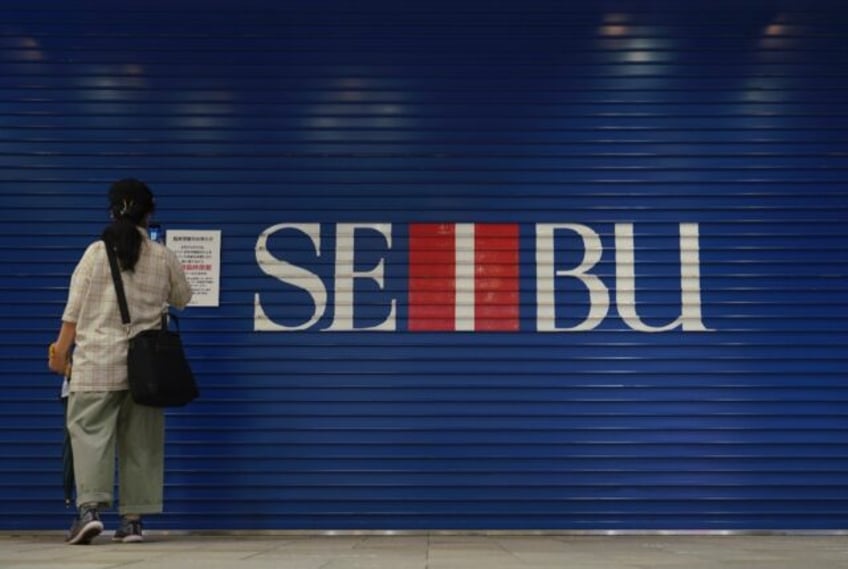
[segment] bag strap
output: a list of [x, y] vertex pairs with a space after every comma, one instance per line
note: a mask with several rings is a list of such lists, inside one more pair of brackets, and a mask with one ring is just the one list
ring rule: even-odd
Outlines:
[[131, 322], [128, 306], [115, 252], [109, 242], [104, 239], [104, 242], [116, 293], [121, 314], [122, 322], [125, 326], [129, 326]]

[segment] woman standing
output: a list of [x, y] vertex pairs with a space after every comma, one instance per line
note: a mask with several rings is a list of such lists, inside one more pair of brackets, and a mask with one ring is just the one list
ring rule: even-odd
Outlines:
[[181, 309], [189, 302], [192, 293], [179, 262], [173, 252], [148, 238], [146, 229], [154, 209], [154, 195], [144, 183], [133, 179], [116, 181], [109, 190], [110, 213], [113, 221], [103, 232], [101, 239], [88, 247], [73, 273], [59, 336], [52, 347], [49, 366], [55, 373], [64, 373], [73, 347], [74, 359], [67, 418], [74, 458], [78, 515], [67, 536], [69, 544], [87, 544], [104, 530], [98, 509], [112, 507], [116, 448], [119, 462], [119, 510], [122, 520], [112, 540], [124, 542], [142, 542], [141, 515], [162, 512], [164, 460], [164, 419], [162, 409], [137, 405], [130, 396], [127, 375], [128, 332], [122, 323], [105, 247], [107, 243], [116, 251], [133, 325], [129, 335], [161, 327], [161, 313], [170, 305]]

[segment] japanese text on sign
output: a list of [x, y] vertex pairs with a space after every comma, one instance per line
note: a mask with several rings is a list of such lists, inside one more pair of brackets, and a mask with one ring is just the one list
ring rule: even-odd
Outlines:
[[176, 254], [181, 263], [193, 292], [193, 296], [189, 306], [198, 306], [215, 307], [219, 306], [220, 282], [221, 230], [168, 230], [166, 234], [168, 247]]

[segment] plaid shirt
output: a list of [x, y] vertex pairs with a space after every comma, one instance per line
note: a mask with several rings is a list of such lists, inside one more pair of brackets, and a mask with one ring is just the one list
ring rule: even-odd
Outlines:
[[[100, 240], [89, 246], [72, 275], [68, 300], [62, 321], [76, 323], [76, 332], [71, 391], [114, 391], [128, 389], [127, 372], [127, 357], [128, 335], [122, 321], [104, 243]], [[149, 240], [145, 233], [138, 263], [133, 271], [123, 271], [122, 275], [131, 321], [131, 336], [146, 329], [159, 329], [162, 315], [168, 304], [181, 309], [189, 302], [192, 292], [176, 255], [161, 244]]]

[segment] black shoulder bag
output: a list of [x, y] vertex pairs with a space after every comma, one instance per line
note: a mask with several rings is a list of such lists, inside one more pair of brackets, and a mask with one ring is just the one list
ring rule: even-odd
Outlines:
[[[178, 330], [179, 326], [177, 317], [163, 312], [161, 318], [161, 329], [143, 331], [129, 338], [128, 357], [128, 379], [132, 398], [138, 404], [155, 407], [175, 407], [184, 406], [200, 395], [191, 369], [186, 358]], [[117, 296], [123, 324], [129, 329], [131, 321], [123, 285], [115, 253], [110, 244], [104, 241]], [[169, 315], [177, 325], [177, 331], [168, 330]]]

